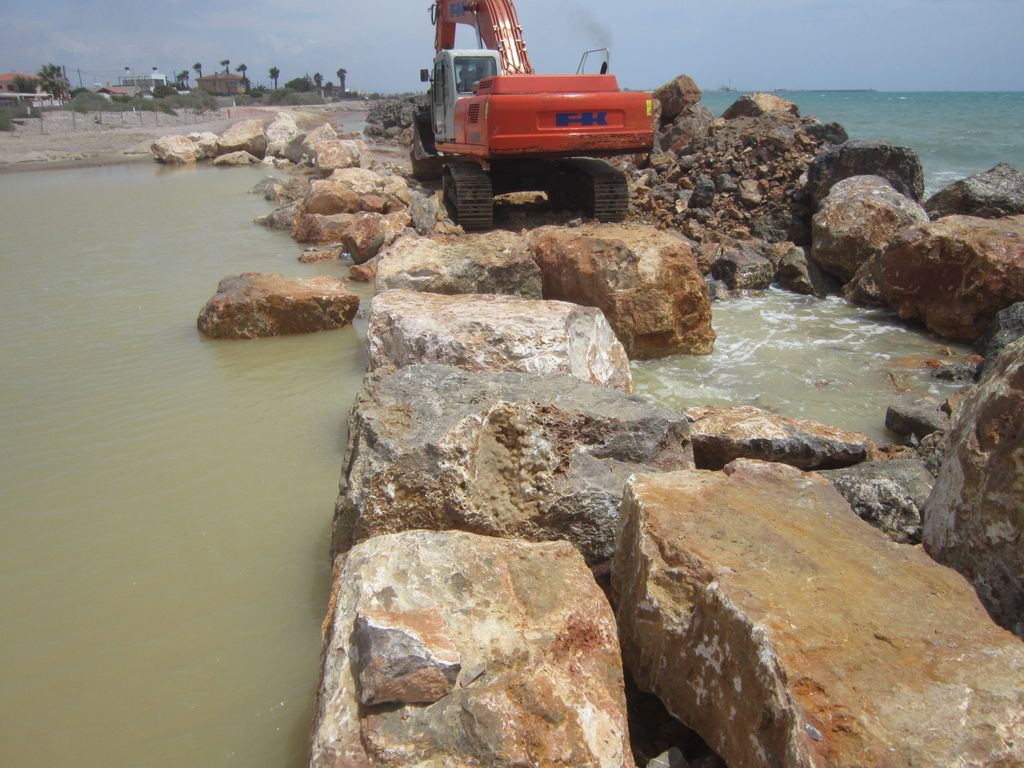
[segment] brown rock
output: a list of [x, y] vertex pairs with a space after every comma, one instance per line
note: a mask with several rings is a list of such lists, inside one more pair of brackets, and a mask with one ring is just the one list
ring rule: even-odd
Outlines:
[[350, 324], [359, 306], [359, 298], [345, 288], [344, 283], [328, 277], [303, 279], [253, 273], [223, 278], [218, 287], [217, 294], [209, 300], [198, 318], [198, 328], [203, 334], [216, 338], [243, 339], [320, 331], [343, 327]]
[[356, 215], [343, 226], [340, 231], [340, 241], [345, 250], [349, 253], [354, 263], [361, 264], [376, 256], [380, 249], [384, 245], [386, 238], [383, 222], [383, 217], [379, 214], [361, 213]]
[[960, 216], [949, 216], [927, 225], [910, 229], [900, 234], [883, 255], [881, 264], [882, 292], [885, 299], [902, 317], [921, 320], [930, 330], [945, 337], [972, 342], [984, 334], [999, 311], [1024, 299], [1024, 215], [994, 220]]
[[[313, 768], [370, 768], [374, 766], [561, 766], [634, 768], [627, 733], [622, 671], [614, 619], [606, 600], [578, 553], [565, 542], [537, 544], [476, 536], [468, 533], [414, 531], [369, 539], [338, 560], [325, 635], [309, 765]], [[383, 613], [396, 623], [439, 626], [462, 662], [453, 688], [430, 706], [399, 703], [382, 706], [360, 706], [352, 636], [358, 617]], [[412, 668], [421, 663], [417, 648], [438, 648], [438, 642], [415, 643], [406, 660]], [[392, 658], [400, 663], [401, 649]]]
[[278, 230], [292, 231], [294, 227], [296, 218], [300, 214], [301, 208], [301, 203], [297, 202], [292, 202], [279, 207], [267, 215], [254, 219], [254, 223], [273, 229]]
[[493, 232], [455, 237], [426, 238], [414, 236], [401, 237], [382, 251], [376, 282], [377, 291], [402, 289], [449, 295], [467, 293], [516, 295], [533, 299], [541, 299], [541, 274], [526, 240], [518, 235], [498, 230]]
[[754, 93], [749, 95], [741, 97], [723, 113], [722, 118], [726, 120], [731, 120], [739, 118], [756, 118], [771, 112], [783, 112], [799, 117], [799, 109], [796, 104], [771, 94], [763, 93]]
[[239, 151], [219, 155], [213, 161], [213, 165], [220, 167], [249, 166], [259, 164], [259, 158], [245, 151]]
[[713, 349], [715, 334], [711, 324], [711, 310], [705, 283], [689, 245], [681, 238], [647, 227], [607, 224], [568, 229], [545, 226], [531, 234], [530, 241], [535, 259], [542, 272], [544, 297], [600, 308], [631, 358], [647, 359], [673, 354], [709, 354]]
[[337, 214], [328, 216], [317, 214], [303, 214], [295, 216], [292, 228], [292, 235], [299, 243], [323, 244], [340, 243], [342, 239], [342, 234], [347, 226], [356, 218], [355, 214]]
[[612, 587], [625, 665], [641, 687], [657, 694], [675, 716], [698, 731], [731, 766], [1012, 766], [1024, 764], [1024, 645], [990, 621], [967, 583], [956, 573], [933, 562], [918, 548], [892, 543], [857, 517], [828, 481], [786, 466], [740, 461], [720, 473], [689, 471], [637, 477], [627, 487], [623, 505], [623, 525], [613, 564]]
[[260, 160], [265, 156], [267, 148], [267, 140], [262, 121], [253, 119], [241, 121], [233, 125], [218, 137], [217, 144], [218, 155], [225, 155], [237, 152], [246, 152]]
[[680, 75], [661, 86], [654, 93], [654, 98], [661, 104], [661, 124], [671, 123], [681, 113], [688, 108], [697, 104], [702, 96], [701, 91], [693, 79], [686, 75]]
[[927, 551], [939, 561], [957, 569], [973, 583], [983, 603], [997, 622], [1024, 638], [1024, 460], [1024, 338], [1007, 347], [974, 392], [960, 408], [934, 488], [924, 508], [924, 541]]
[[157, 139], [151, 146], [151, 150], [156, 160], [162, 163], [174, 165], [189, 165], [194, 164], [201, 158], [202, 154], [198, 144], [186, 136], [164, 136]]
[[840, 181], [833, 186], [813, 219], [813, 235], [812, 257], [817, 264], [844, 282], [850, 281], [865, 263], [881, 255], [895, 236], [906, 228], [928, 224], [928, 216], [921, 206], [896, 191], [887, 180], [877, 176], [855, 176]]
[[690, 422], [697, 468], [718, 470], [739, 457], [787, 464], [804, 469], [827, 469], [853, 465], [871, 458], [875, 449], [873, 442], [863, 434], [847, 432], [810, 420], [785, 418], [752, 406], [686, 408]]
[[331, 215], [342, 213], [355, 213], [361, 210], [359, 196], [352, 190], [350, 186], [334, 179], [312, 181], [303, 203], [304, 212], [308, 214]]
[[353, 281], [367, 283], [374, 281], [377, 273], [378, 257], [375, 257], [362, 264], [354, 264], [349, 267], [349, 276]]
[[401, 367], [414, 364], [438, 363], [478, 371], [519, 371], [535, 373], [565, 373], [592, 383], [633, 392], [628, 357], [599, 310], [562, 302], [529, 300], [510, 296], [484, 295], [445, 296], [394, 289], [377, 295], [372, 303], [367, 335], [370, 370], [387, 366]]
[[315, 155], [315, 165], [322, 171], [331, 172], [338, 169], [358, 167], [367, 163], [365, 159], [366, 145], [361, 141], [357, 141], [338, 139], [331, 139], [317, 142], [313, 147]]

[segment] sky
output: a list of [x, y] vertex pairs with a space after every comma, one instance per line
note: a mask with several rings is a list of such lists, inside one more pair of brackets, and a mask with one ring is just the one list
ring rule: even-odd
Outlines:
[[[678, 74], [690, 74], [705, 90], [727, 85], [739, 90], [868, 88], [891, 91], [938, 90], [1024, 90], [1024, 0], [707, 0], [703, 1], [516, 0], [533, 66], [540, 73], [575, 72], [582, 50], [606, 46], [611, 49], [611, 68], [624, 88], [653, 89]], [[113, 82], [126, 71], [176, 73], [200, 61], [207, 74], [223, 59], [246, 64], [252, 82], [269, 84], [268, 68], [279, 67], [282, 82], [315, 71], [334, 82], [339, 67], [348, 70], [347, 87], [364, 91], [399, 92], [422, 90], [418, 75], [433, 59], [433, 32], [425, 0], [162, 0], [157, 3], [114, 3], [107, 0], [1, 0], [0, 71], [36, 71], [49, 61], [66, 67], [73, 86]], [[459, 44], [474, 47], [468, 35]]]

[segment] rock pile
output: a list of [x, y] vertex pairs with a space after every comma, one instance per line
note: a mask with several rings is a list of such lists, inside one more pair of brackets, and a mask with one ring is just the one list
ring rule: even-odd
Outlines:
[[370, 108], [366, 121], [365, 135], [376, 140], [388, 140], [407, 145], [412, 143], [412, 126], [416, 112], [427, 104], [426, 95], [416, 95], [399, 98], [383, 99], [376, 102]]
[[[773, 242], [792, 241], [800, 245], [809, 244], [813, 202], [801, 179], [813, 161], [823, 150], [846, 139], [845, 133], [839, 125], [823, 125], [813, 118], [801, 118], [795, 105], [777, 98], [759, 95], [740, 101], [719, 120], [713, 120], [704, 107], [695, 104], [700, 92], [685, 88], [686, 97], [672, 96], [671, 105], [663, 95], [658, 150], [650, 158], [649, 168], [633, 172], [632, 188], [638, 214], [654, 220], [659, 226], [676, 229], [699, 243], [710, 232], [744, 238], [755, 237]], [[669, 94], [681, 90], [668, 88]]]

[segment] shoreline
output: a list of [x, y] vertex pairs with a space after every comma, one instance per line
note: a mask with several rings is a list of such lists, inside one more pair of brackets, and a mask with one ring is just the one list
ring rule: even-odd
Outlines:
[[279, 112], [288, 112], [300, 123], [315, 125], [331, 120], [337, 127], [351, 119], [365, 115], [369, 105], [365, 103], [329, 105], [225, 108], [201, 122], [189, 122], [189, 115], [178, 116], [178, 121], [159, 125], [92, 130], [78, 129], [70, 113], [47, 113], [60, 115], [51, 119], [57, 124], [54, 131], [43, 133], [36, 118], [27, 118], [35, 123], [8, 133], [0, 133], [0, 175], [25, 172], [98, 168], [154, 161], [149, 145], [162, 136], [210, 131], [219, 135], [233, 124], [250, 119], [271, 119]]

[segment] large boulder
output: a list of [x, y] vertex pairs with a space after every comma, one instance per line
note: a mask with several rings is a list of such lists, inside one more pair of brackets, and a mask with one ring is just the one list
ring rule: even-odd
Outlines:
[[790, 114], [794, 116], [799, 116], [799, 107], [794, 103], [772, 94], [759, 92], [742, 96], [721, 114], [724, 120], [733, 120], [739, 118], [756, 118], [771, 112], [781, 112]]
[[912, 149], [875, 141], [848, 141], [843, 144], [828, 149], [814, 160], [808, 168], [808, 189], [815, 203], [819, 204], [838, 181], [854, 176], [874, 175], [884, 178], [900, 193], [919, 203], [924, 193], [924, 179], [923, 168], [917, 154]]
[[656, 138], [657, 146], [664, 152], [684, 152], [695, 143], [706, 139], [714, 121], [714, 115], [706, 106], [699, 104], [687, 107], [670, 122], [663, 126]]
[[453, 238], [426, 238], [415, 236], [402, 237], [381, 252], [376, 275], [376, 290], [404, 289], [439, 294], [457, 294], [474, 293], [515, 295], [531, 299], [542, 299], [541, 274], [525, 238], [508, 232], [498, 231]]
[[818, 471], [830, 481], [860, 517], [883, 532], [895, 542], [918, 544], [921, 540], [922, 511], [934, 484], [934, 478], [922, 462], [915, 459], [897, 459], [886, 461], [872, 461], [841, 469]]
[[193, 132], [188, 134], [187, 137], [198, 145], [200, 155], [198, 159], [212, 159], [216, 157], [218, 153], [217, 143], [219, 138], [215, 133], [207, 131], [201, 132]]
[[303, 201], [303, 211], [308, 214], [331, 215], [342, 213], [356, 213], [362, 209], [360, 196], [347, 184], [342, 181], [332, 178], [312, 181]]
[[881, 261], [882, 293], [887, 303], [905, 318], [921, 320], [932, 332], [945, 337], [971, 342], [984, 334], [999, 311], [1024, 299], [1024, 215], [993, 220], [959, 216], [950, 216], [924, 226], [908, 229], [894, 239]]
[[292, 226], [292, 235], [298, 242], [319, 245], [340, 244], [356, 264], [362, 264], [375, 257], [381, 248], [397, 239], [411, 223], [408, 214], [400, 210], [386, 215], [364, 212], [353, 214], [346, 213], [330, 215], [310, 214], [304, 213], [295, 216]]
[[1024, 172], [1006, 164], [1000, 164], [985, 172], [973, 175], [953, 183], [934, 195], [925, 202], [925, 209], [933, 220], [950, 215], [965, 215], [986, 218], [999, 218], [1007, 216], [1024, 214]]
[[1024, 339], [1007, 346], [974, 393], [962, 404], [933, 490], [924, 508], [924, 544], [930, 555], [963, 573], [972, 583], [994, 619], [1024, 639], [1024, 459]]
[[266, 155], [267, 147], [267, 140], [262, 121], [255, 119], [240, 121], [230, 127], [218, 137], [217, 144], [218, 155], [224, 155], [236, 152], [246, 152], [260, 159]]
[[787, 464], [804, 469], [828, 469], [853, 465], [870, 459], [876, 449], [871, 440], [863, 434], [848, 432], [810, 420], [786, 418], [752, 406], [690, 407], [685, 412], [690, 422], [697, 468], [718, 470], [739, 457]]
[[353, 549], [336, 569], [324, 636], [320, 680], [314, 708], [310, 768], [370, 768], [374, 766], [529, 766], [552, 765], [634, 768], [628, 738], [622, 671], [614, 616], [581, 557], [568, 544], [508, 541], [462, 533], [416, 531], [375, 538]]
[[266, 154], [277, 157], [284, 157], [288, 145], [295, 137], [299, 135], [300, 131], [292, 115], [286, 112], [279, 112], [265, 130], [267, 142]]
[[605, 224], [571, 228], [545, 227], [532, 232], [530, 240], [535, 259], [543, 275], [544, 298], [568, 301], [601, 309], [631, 358], [648, 359], [674, 354], [710, 354], [713, 348], [715, 337], [706, 286], [689, 245], [681, 238], [644, 226]]
[[150, 148], [156, 160], [162, 163], [173, 165], [188, 165], [195, 164], [203, 155], [197, 142], [185, 136], [173, 135], [160, 137], [152, 144]]
[[316, 167], [322, 171], [331, 172], [335, 170], [359, 167], [365, 167], [370, 163], [366, 145], [360, 140], [351, 140], [335, 139], [318, 142], [313, 148], [315, 156], [314, 163]]
[[928, 224], [928, 216], [920, 205], [895, 190], [887, 180], [877, 176], [855, 176], [840, 181], [833, 186], [813, 218], [812, 239], [812, 258], [823, 268], [844, 282], [850, 281], [863, 264], [881, 255], [895, 235], [907, 227]]
[[359, 297], [348, 291], [342, 282], [329, 277], [319, 277], [304, 279], [254, 273], [225, 277], [219, 284], [216, 295], [207, 302], [197, 321], [199, 331], [213, 338], [244, 339], [329, 330], [350, 325], [359, 307]]
[[807, 254], [805, 250], [789, 242], [778, 244], [778, 260], [776, 268], [776, 279], [781, 288], [795, 293], [823, 298], [839, 290], [839, 285], [835, 278], [820, 268]]
[[254, 219], [254, 223], [276, 230], [292, 231], [296, 217], [301, 214], [301, 203], [297, 201], [280, 206], [268, 214]]
[[565, 373], [592, 383], [632, 393], [632, 382], [628, 357], [600, 310], [563, 302], [530, 300], [512, 296], [478, 295], [447, 296], [394, 289], [377, 295], [372, 302], [367, 337], [370, 370], [386, 366], [402, 367], [414, 364], [438, 363], [478, 371], [518, 371], [538, 374]]
[[621, 530], [612, 571], [612, 590], [625, 667], [641, 688], [657, 694], [672, 714], [700, 733], [728, 765], [758, 768], [774, 766], [991, 766], [1024, 764], [1024, 644], [989, 620], [969, 585], [958, 574], [933, 562], [920, 548], [892, 543], [858, 518], [827, 480], [783, 465], [741, 461], [718, 473], [689, 471], [639, 476], [626, 487]]
[[383, 200], [385, 210], [389, 212], [408, 207], [411, 200], [411, 192], [405, 179], [399, 175], [378, 173], [365, 168], [354, 167], [335, 170], [328, 179], [332, 182], [345, 185], [361, 197], [378, 197]]
[[246, 151], [236, 151], [217, 156], [213, 161], [213, 165], [219, 167], [232, 167], [257, 165], [261, 162], [258, 157]]
[[470, 372], [448, 366], [418, 365], [369, 373], [349, 415], [349, 441], [335, 519], [334, 548], [339, 552], [373, 536], [414, 528], [466, 530], [485, 535], [543, 540], [563, 539], [572, 542], [591, 564], [608, 560], [612, 555], [622, 489], [630, 473], [693, 467], [686, 418], [677, 413], [662, 411], [633, 396], [563, 375]]
[[323, 141], [334, 140], [339, 137], [331, 124], [325, 123], [315, 128], [306, 134], [296, 134], [288, 143], [284, 152], [284, 157], [297, 165], [312, 165], [316, 155], [315, 146]]
[[709, 262], [709, 271], [713, 278], [723, 283], [731, 290], [763, 290], [769, 288], [775, 276], [775, 266], [759, 247], [766, 244], [757, 240], [735, 240], [723, 237], [703, 245], [704, 258]]
[[700, 101], [702, 94], [700, 89], [692, 78], [687, 75], [681, 75], [674, 78], [655, 90], [653, 96], [661, 105], [661, 124], [667, 124], [672, 122], [685, 110], [695, 105]]

